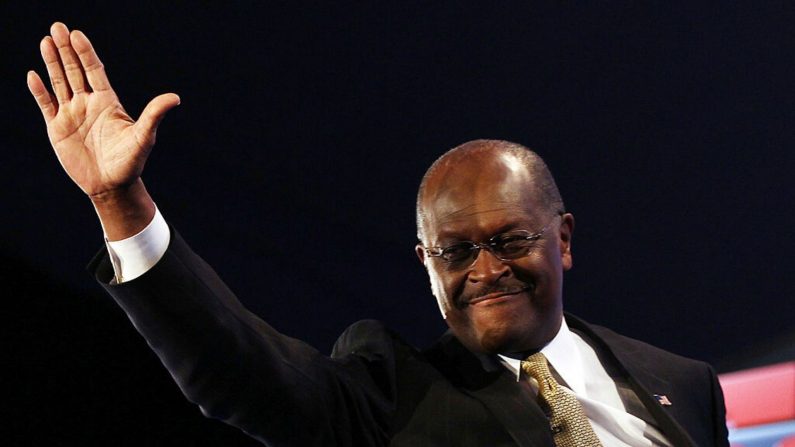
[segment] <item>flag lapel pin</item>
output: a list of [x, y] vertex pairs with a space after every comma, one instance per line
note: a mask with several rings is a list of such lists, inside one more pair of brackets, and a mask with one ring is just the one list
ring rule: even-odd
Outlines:
[[665, 406], [671, 406], [672, 402], [670, 401], [666, 395], [654, 394], [654, 398], [657, 400], [660, 405]]

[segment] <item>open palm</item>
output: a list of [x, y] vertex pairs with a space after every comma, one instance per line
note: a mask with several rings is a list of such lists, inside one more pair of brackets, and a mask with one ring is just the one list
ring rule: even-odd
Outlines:
[[130, 184], [140, 177], [149, 153], [155, 141], [157, 125], [167, 111], [179, 104], [179, 98], [173, 94], [159, 95], [146, 106], [139, 119], [135, 121], [126, 113], [110, 85], [101, 62], [86, 36], [80, 31], [69, 32], [65, 25], [56, 22], [51, 29], [51, 35], [42, 40], [40, 48], [54, 92], [49, 92], [39, 76], [34, 71], [28, 72], [28, 86], [41, 110], [47, 125], [48, 136], [63, 167], [75, 183], [87, 194], [92, 197]]

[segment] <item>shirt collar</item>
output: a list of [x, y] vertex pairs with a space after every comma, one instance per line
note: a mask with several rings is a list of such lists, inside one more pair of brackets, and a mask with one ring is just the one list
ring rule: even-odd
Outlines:
[[[541, 350], [549, 363], [566, 383], [568, 387], [578, 395], [586, 396], [586, 390], [579, 350], [573, 336], [564, 318], [563, 317], [560, 329], [555, 337], [545, 346]], [[499, 355], [500, 360], [503, 365], [516, 376], [518, 382], [521, 377], [521, 360]]]

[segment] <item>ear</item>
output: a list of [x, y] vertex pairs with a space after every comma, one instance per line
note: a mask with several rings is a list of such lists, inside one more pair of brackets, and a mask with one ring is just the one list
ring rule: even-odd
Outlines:
[[559, 246], [561, 257], [563, 270], [567, 271], [571, 269], [573, 265], [573, 262], [571, 249], [572, 237], [574, 229], [574, 216], [570, 213], [564, 213], [561, 218], [561, 223], [559, 231]]
[[424, 247], [419, 243], [418, 243], [415, 248], [415, 252], [421, 263], [425, 266], [426, 253]]

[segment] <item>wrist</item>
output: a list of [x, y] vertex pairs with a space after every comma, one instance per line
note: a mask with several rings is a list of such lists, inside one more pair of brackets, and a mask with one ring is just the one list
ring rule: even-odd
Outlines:
[[155, 214], [155, 205], [151, 197], [148, 193], [141, 179], [139, 178], [128, 185], [89, 196], [101, 223], [106, 238], [111, 241], [121, 240], [133, 236], [145, 228], [151, 221]]
[[100, 205], [120, 200], [123, 200], [128, 197], [139, 194], [143, 186], [142, 178], [136, 177], [134, 180], [126, 184], [118, 186], [114, 188], [104, 189], [100, 192], [92, 193], [86, 193], [90, 200], [95, 203]]

